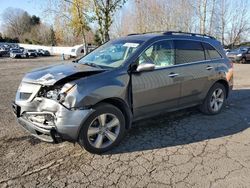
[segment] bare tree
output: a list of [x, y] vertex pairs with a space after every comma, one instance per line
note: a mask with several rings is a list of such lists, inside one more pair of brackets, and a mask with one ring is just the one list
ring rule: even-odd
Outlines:
[[[198, 32], [215, 36], [224, 44], [233, 43], [238, 43], [244, 39], [244, 35], [249, 32], [248, 14], [246, 8], [246, 0], [232, 1], [234, 0], [159, 0], [129, 0], [129, 6], [125, 6], [121, 11], [117, 11], [125, 4], [125, 0], [97, 0], [89, 1], [90, 3], [83, 6], [78, 6], [87, 1], [81, 0], [66, 0], [62, 1], [56, 0], [50, 0], [53, 2], [58, 2], [59, 9], [54, 10], [57, 14], [57, 18], [61, 16], [65, 19], [64, 24], [56, 24], [55, 29], [56, 36], [61, 36], [66, 35], [69, 39], [72, 37], [67, 30], [69, 25], [81, 34], [85, 35], [85, 44], [86, 42], [86, 38], [87, 26], [95, 27], [102, 42], [109, 40], [111, 33], [111, 37], [115, 37], [125, 35], [129, 33], [141, 33], [151, 31], [163, 31], [170, 30], [194, 32]], [[61, 25], [63, 25], [60, 30], [56, 29]], [[79, 4], [75, 8], [71, 8], [76, 4]], [[93, 25], [88, 23], [93, 21], [95, 21]], [[88, 19], [93, 16], [95, 19]], [[91, 10], [87, 10], [90, 6]], [[86, 7], [83, 9], [80, 7]]]
[[87, 0], [65, 0], [61, 1], [55, 0], [50, 0], [48, 6], [48, 7], [45, 11], [45, 13], [54, 15], [56, 19], [61, 19], [63, 23], [67, 23], [66, 26], [72, 28], [76, 35], [80, 35], [82, 37], [82, 41], [84, 48], [84, 53], [88, 52], [87, 51], [87, 45], [88, 43], [86, 39], [86, 32], [90, 29], [88, 24], [89, 18], [88, 12], [89, 6], [89, 1]]
[[[35, 15], [31, 16], [25, 11], [21, 9], [17, 9], [9, 8], [4, 11], [3, 17], [5, 32], [5, 36], [13, 39], [17, 37], [20, 42], [37, 43], [46, 43], [46, 40], [42, 40], [45, 38], [39, 38], [39, 33], [42, 28], [46, 28], [45, 24], [41, 23], [40, 18], [36, 16]], [[43, 35], [46, 35], [46, 32], [44, 32]]]
[[231, 29], [229, 35], [229, 39], [230, 39], [229, 43], [234, 45], [238, 43], [242, 42], [243, 36], [246, 35], [247, 32], [249, 32], [250, 28], [248, 12], [247, 5], [248, 2], [244, 0], [241, 0], [241, 2], [238, 6], [237, 10], [241, 9], [241, 11], [240, 12], [236, 11], [235, 12], [234, 16], [233, 14], [234, 19], [232, 21]]
[[212, 32], [214, 24], [213, 25], [214, 21], [215, 15], [215, 9], [216, 11], [215, 7], [216, 9], [215, 3], [216, 5], [216, 0], [212, 0], [212, 4], [210, 17], [209, 28], [208, 34], [211, 35], [212, 35]]
[[26, 29], [24, 25], [20, 24], [25, 22], [21, 19], [24, 18], [25, 11], [21, 9], [7, 8], [2, 15], [3, 19], [3, 24], [6, 31], [5, 32], [8, 37], [17, 38], [21, 37], [22, 33], [23, 35], [25, 30]]
[[[127, 34], [132, 33], [134, 32], [134, 28], [131, 25], [130, 19], [131, 21], [134, 18], [133, 15], [129, 14], [124, 14], [123, 11], [119, 11], [115, 14], [114, 19], [114, 21], [112, 25], [111, 24], [110, 32], [110, 36], [114, 38], [115, 38], [127, 35]], [[126, 9], [125, 13], [130, 11]]]
[[104, 42], [108, 41], [110, 38], [109, 33], [111, 25], [113, 22], [113, 17], [116, 11], [122, 7], [126, 0], [93, 0], [94, 14], [95, 14], [94, 17], [97, 22], [98, 26], [98, 30], [100, 35], [101, 41]]
[[197, 14], [199, 18], [199, 29], [201, 34], [205, 34], [206, 32], [206, 28], [207, 16], [207, 12], [208, 0], [199, 0], [197, 5], [198, 7]]
[[221, 8], [220, 19], [221, 25], [220, 23], [221, 36], [221, 40], [223, 46], [225, 43], [225, 38], [226, 22], [227, 18], [228, 20], [227, 16], [226, 1], [227, 0], [221, 0]]
[[195, 13], [191, 4], [190, 0], [170, 0], [166, 1], [158, 0], [136, 0], [131, 2], [130, 9], [126, 9], [124, 15], [119, 13], [119, 20], [115, 19], [115, 23], [113, 25], [112, 29], [113, 29], [112, 33], [114, 33], [114, 28], [119, 28], [119, 37], [121, 34], [136, 33], [142, 33], [150, 31], [162, 31], [173, 30], [192, 31], [194, 27], [194, 20]]

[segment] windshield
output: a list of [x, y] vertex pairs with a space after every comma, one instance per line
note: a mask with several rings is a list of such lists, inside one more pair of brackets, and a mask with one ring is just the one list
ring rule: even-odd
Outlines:
[[130, 41], [126, 40], [122, 41], [120, 40], [118, 41], [111, 41], [106, 43], [79, 60], [79, 63], [86, 64], [94, 64], [102, 67], [102, 66], [111, 68], [115, 68], [121, 66], [128, 57], [130, 57], [142, 42], [143, 41]]

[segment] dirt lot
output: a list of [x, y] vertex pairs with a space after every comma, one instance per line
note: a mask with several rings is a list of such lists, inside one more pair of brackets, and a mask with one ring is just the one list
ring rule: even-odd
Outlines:
[[161, 116], [148, 120], [136, 123], [134, 128], [130, 130], [123, 142], [112, 152], [100, 156], [90, 154], [80, 148], [79, 145], [66, 142], [59, 144], [49, 144], [41, 142], [25, 133], [16, 122], [9, 103], [14, 99], [15, 92], [25, 72], [38, 67], [60, 62], [60, 58], [44, 58], [16, 60], [5, 59], [0, 59], [0, 156], [0, 187], [97, 187], [198, 187], [250, 187], [250, 75], [250, 64], [242, 65], [235, 64], [235, 88], [222, 113], [216, 116], [205, 116], [195, 109], [191, 109]]

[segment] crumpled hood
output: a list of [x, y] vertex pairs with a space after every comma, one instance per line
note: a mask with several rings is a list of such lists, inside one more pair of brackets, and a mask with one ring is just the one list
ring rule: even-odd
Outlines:
[[32, 70], [34, 71], [29, 72], [24, 76], [23, 81], [24, 82], [41, 84], [42, 85], [53, 85], [57, 82], [68, 77], [73, 77], [77, 75], [78, 78], [87, 76], [99, 73], [104, 71], [105, 70], [86, 65], [74, 63], [70, 64], [63, 64], [50, 66], [38, 69]]

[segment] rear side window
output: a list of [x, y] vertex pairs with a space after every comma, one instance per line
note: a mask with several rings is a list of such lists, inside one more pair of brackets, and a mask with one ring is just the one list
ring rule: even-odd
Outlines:
[[182, 40], [177, 40], [173, 42], [175, 42], [176, 56], [176, 64], [183, 64], [192, 62], [203, 61], [205, 60], [205, 55], [204, 50], [202, 46], [201, 42], [196, 41]]
[[206, 55], [206, 59], [218, 59], [222, 58], [218, 51], [212, 46], [211, 45], [207, 43], [203, 43], [203, 44], [205, 51]]

